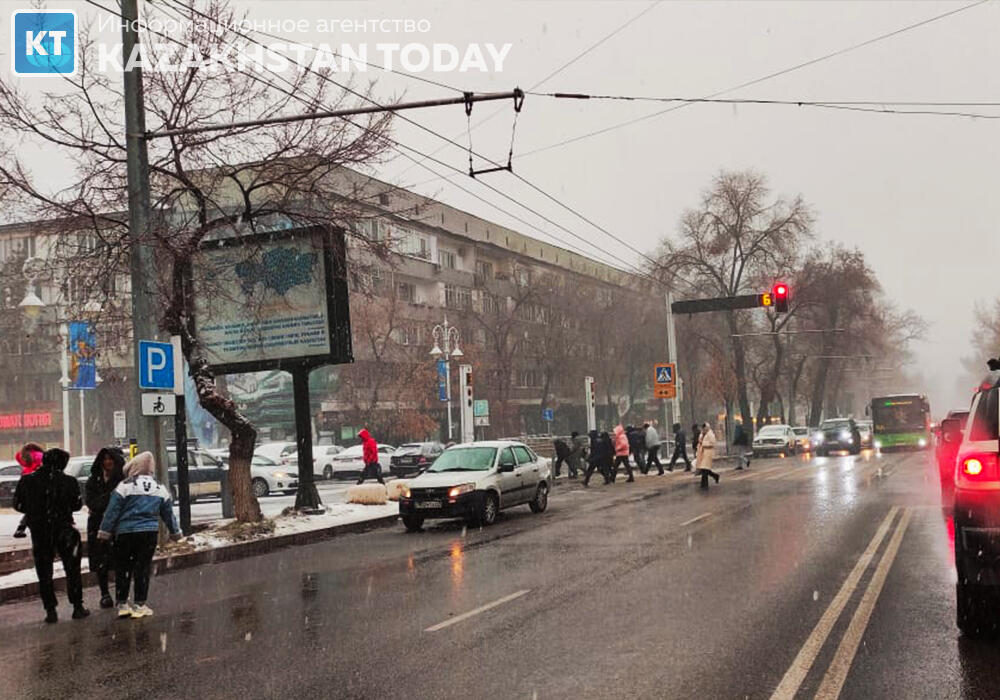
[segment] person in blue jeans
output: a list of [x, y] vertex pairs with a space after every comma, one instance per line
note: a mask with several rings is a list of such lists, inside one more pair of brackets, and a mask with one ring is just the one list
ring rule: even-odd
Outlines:
[[[172, 497], [168, 489], [154, 479], [155, 461], [151, 452], [142, 452], [124, 466], [125, 478], [112, 492], [98, 535], [99, 539], [107, 541], [114, 537], [115, 577], [116, 599], [119, 617], [140, 618], [154, 614], [147, 602], [152, 560], [157, 544], [160, 518], [164, 521], [173, 539], [180, 538], [180, 532], [173, 510]], [[129, 604], [129, 591], [134, 579], [134, 604]]]

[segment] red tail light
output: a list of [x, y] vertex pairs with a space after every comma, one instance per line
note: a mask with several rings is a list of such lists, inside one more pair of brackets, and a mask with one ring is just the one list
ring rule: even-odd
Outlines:
[[961, 465], [961, 475], [967, 479], [974, 481], [997, 481], [1000, 477], [998, 473], [998, 459], [996, 454], [985, 453], [970, 456], [963, 459]]

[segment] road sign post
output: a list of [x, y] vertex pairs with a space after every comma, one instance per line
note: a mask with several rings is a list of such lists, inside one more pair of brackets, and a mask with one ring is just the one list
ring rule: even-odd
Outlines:
[[474, 407], [473, 370], [472, 365], [463, 364], [459, 366], [461, 403], [460, 414], [460, 442], [474, 442]]
[[113, 412], [114, 435], [115, 439], [122, 440], [127, 437], [127, 428], [126, 411], [122, 410], [117, 410]]

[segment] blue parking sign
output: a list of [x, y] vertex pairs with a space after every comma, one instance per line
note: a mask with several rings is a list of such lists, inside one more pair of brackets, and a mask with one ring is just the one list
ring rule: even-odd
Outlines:
[[173, 390], [175, 382], [174, 371], [173, 344], [151, 341], [139, 341], [139, 386], [143, 389], [150, 389]]
[[554, 410], [550, 408], [543, 409], [543, 420], [550, 422], [554, 420]]

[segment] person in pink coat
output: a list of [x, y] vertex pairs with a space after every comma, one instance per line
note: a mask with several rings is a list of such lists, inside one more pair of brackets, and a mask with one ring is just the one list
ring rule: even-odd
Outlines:
[[634, 482], [634, 477], [629, 459], [630, 449], [628, 438], [622, 425], [620, 424], [614, 428], [614, 449], [615, 459], [611, 473], [611, 481], [614, 482], [617, 476], [619, 465], [623, 465], [628, 477], [626, 482]]

